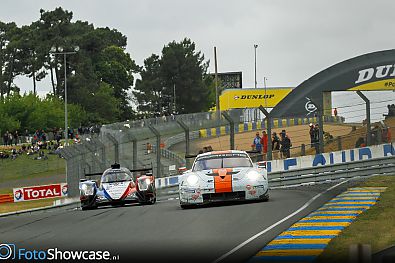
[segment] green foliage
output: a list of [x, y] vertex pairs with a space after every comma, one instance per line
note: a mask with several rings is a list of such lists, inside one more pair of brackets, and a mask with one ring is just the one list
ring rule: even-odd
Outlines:
[[106, 84], [107, 83], [102, 83], [97, 92], [92, 95], [92, 106], [96, 109], [88, 114], [88, 118], [90, 123], [110, 123], [114, 122], [118, 119], [119, 113], [119, 101], [113, 95], [113, 90], [110, 85]]
[[[137, 80], [134, 94], [139, 104], [139, 111], [145, 112], [147, 111], [154, 115], [165, 112], [170, 113], [187, 113], [207, 111], [212, 104], [211, 88], [212, 90], [212, 79], [208, 77], [207, 73], [208, 63], [204, 61], [204, 55], [196, 51], [195, 43], [186, 38], [180, 42], [171, 42], [162, 49], [162, 56], [153, 55], [145, 60], [144, 67], [141, 71], [141, 80]], [[174, 106], [174, 93], [176, 97]]]
[[[154, 54], [144, 61], [144, 67], [140, 68], [125, 50], [127, 42], [127, 37], [117, 30], [108, 28], [98, 28], [86, 21], [73, 21], [73, 13], [59, 7], [52, 10], [40, 10], [39, 19], [19, 28], [15, 23], [5, 23], [0, 21], [0, 96], [1, 100], [0, 111], [1, 120], [0, 129], [29, 129], [63, 127], [63, 105], [66, 83], [66, 79], [71, 127], [97, 123], [107, 123], [132, 119], [136, 116], [130, 104], [133, 98], [138, 101], [139, 116], [156, 116], [173, 113], [178, 114], [205, 111], [212, 107], [215, 100], [215, 92], [212, 78], [207, 75], [208, 63], [201, 52], [196, 50], [195, 43], [186, 38], [179, 42], [174, 41], [165, 45], [160, 56]], [[51, 78], [52, 94], [43, 100], [35, 97], [37, 82], [47, 76]], [[18, 96], [19, 88], [14, 83], [15, 77], [23, 75], [32, 79], [32, 94]], [[137, 79], [132, 99], [129, 95], [134, 82], [135, 73], [140, 73], [142, 79]], [[66, 58], [63, 52], [68, 52]], [[74, 49], [78, 46], [79, 50]]]
[[[33, 93], [36, 94], [36, 83], [49, 74], [52, 84], [52, 97], [64, 99], [66, 79], [64, 73], [66, 69], [68, 99], [68, 103], [79, 105], [87, 112], [86, 120], [97, 122], [110, 122], [119, 121], [130, 118], [133, 112], [130, 106], [128, 93], [134, 82], [133, 74], [138, 72], [138, 67], [125, 50], [127, 39], [124, 35], [115, 29], [105, 28], [97, 28], [85, 21], [73, 21], [73, 13], [60, 7], [50, 11], [40, 10], [40, 18], [28, 26], [19, 27], [14, 23], [0, 23], [0, 85], [1, 97], [10, 97], [13, 90], [16, 94], [20, 89], [13, 84], [14, 78], [19, 75], [24, 75], [32, 79]], [[56, 117], [58, 113], [54, 112], [48, 121], [44, 119], [41, 111], [47, 111], [49, 106], [43, 102], [41, 108], [31, 115], [28, 121], [25, 116], [17, 116], [18, 120], [21, 117], [22, 129], [24, 124], [33, 126], [38, 122], [42, 123], [49, 127], [59, 122]], [[67, 55], [67, 64], [65, 65], [64, 55], [58, 53], [74, 51], [76, 46], [80, 47], [77, 53]], [[55, 101], [47, 102], [52, 105]], [[76, 111], [80, 111], [77, 106]]]
[[[64, 103], [58, 98], [52, 95], [47, 96], [45, 99], [41, 99], [32, 93], [21, 96], [17, 94], [11, 95], [0, 101], [0, 116], [2, 121], [0, 123], [0, 129], [3, 133], [7, 130], [12, 131], [16, 130], [25, 131], [26, 129], [32, 132], [38, 129], [50, 130], [55, 128], [64, 127]], [[87, 114], [80, 106], [68, 104], [68, 109], [69, 123], [70, 127], [78, 127], [80, 124], [85, 122], [87, 118]]]

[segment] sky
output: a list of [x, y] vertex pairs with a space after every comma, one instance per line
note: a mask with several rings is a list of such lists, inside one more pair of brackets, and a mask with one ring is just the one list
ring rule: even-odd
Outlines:
[[[39, 19], [39, 9], [52, 10], [60, 6], [74, 13], [74, 21], [81, 20], [93, 23], [95, 27], [106, 27], [115, 28], [128, 37], [127, 51], [138, 65], [142, 65], [145, 58], [149, 57], [152, 53], [159, 54], [164, 45], [174, 40], [179, 41], [186, 37], [195, 42], [198, 49], [211, 61], [209, 71], [214, 72], [213, 46], [217, 46], [218, 68], [219, 72], [236, 71], [243, 71], [243, 87], [254, 87], [254, 44], [258, 44], [257, 53], [257, 77], [258, 87], [263, 87], [263, 78], [267, 77], [267, 87], [295, 87], [313, 75], [334, 64], [353, 57], [371, 52], [395, 48], [395, 37], [393, 36], [395, 4], [394, 0], [277, 0], [201, 0], [197, 1], [185, 0], [34, 0], [1, 0], [0, 20], [4, 22], [15, 22], [20, 26]], [[38, 84], [38, 91], [41, 95], [50, 90], [50, 83], [48, 79]], [[30, 90], [32, 85], [30, 80], [18, 79], [17, 83], [24, 90]], [[395, 99], [395, 93], [389, 93], [389, 96]], [[346, 96], [356, 97], [354, 93]]]

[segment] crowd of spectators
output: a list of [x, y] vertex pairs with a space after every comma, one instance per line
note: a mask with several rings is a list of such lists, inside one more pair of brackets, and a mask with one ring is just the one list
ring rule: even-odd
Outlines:
[[[63, 137], [63, 129], [54, 129], [50, 130], [50, 136], [42, 129], [38, 129], [32, 134], [26, 130], [21, 137], [18, 131], [12, 132], [7, 131], [2, 135], [3, 143], [3, 147], [0, 151], [0, 159], [9, 159], [13, 160], [20, 156], [24, 154], [33, 157], [34, 160], [44, 160], [48, 159], [48, 154], [52, 154], [57, 155], [61, 158], [60, 150], [63, 146], [61, 141]], [[74, 135], [74, 131], [75, 130], [71, 129], [67, 132], [69, 133], [69, 138], [73, 140], [75, 144], [80, 142], [79, 136], [79, 132]], [[92, 132], [97, 132], [97, 129], [93, 129], [82, 130], [83, 134], [85, 132], [91, 133]]]
[[19, 142], [19, 135], [18, 131], [11, 132], [7, 131], [6, 131], [3, 136], [3, 144], [6, 146], [12, 146], [13, 144], [17, 145]]
[[[272, 147], [272, 151], [274, 155], [274, 159], [278, 159], [278, 153], [280, 153], [280, 158], [290, 158], [290, 150], [292, 146], [291, 140], [289, 136], [286, 131], [287, 130], [283, 130], [279, 133], [280, 137], [279, 137], [276, 132], [273, 132], [271, 138]], [[251, 145], [253, 150], [257, 151], [258, 155], [262, 156], [265, 161], [267, 157], [268, 145], [269, 136], [266, 131], [262, 131], [262, 137], [259, 132], [256, 132], [256, 136], [253, 140], [253, 144]]]

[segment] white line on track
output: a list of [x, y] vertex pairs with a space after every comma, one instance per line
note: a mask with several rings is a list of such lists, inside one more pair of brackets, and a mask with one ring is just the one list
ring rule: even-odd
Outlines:
[[291, 214], [276, 223], [256, 234], [240, 244], [232, 249], [231, 250], [215, 260], [213, 263], [217, 263], [223, 260], [252, 241], [276, 227], [290, 218], [294, 216], [306, 208], [310, 205], [318, 198], [327, 192], [328, 192], [337, 187], [349, 181], [350, 180], [346, 180], [335, 185], [316, 195], [312, 198], [310, 200], [297, 210]]

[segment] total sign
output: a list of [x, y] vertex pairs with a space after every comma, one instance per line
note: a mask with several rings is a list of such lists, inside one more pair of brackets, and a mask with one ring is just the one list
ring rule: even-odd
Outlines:
[[14, 188], [13, 190], [14, 202], [28, 201], [42, 199], [61, 197], [63, 197], [67, 196], [68, 190], [67, 184], [66, 183], [62, 183], [60, 184], [56, 184], [37, 186], [32, 186], [20, 188]]

